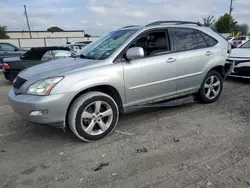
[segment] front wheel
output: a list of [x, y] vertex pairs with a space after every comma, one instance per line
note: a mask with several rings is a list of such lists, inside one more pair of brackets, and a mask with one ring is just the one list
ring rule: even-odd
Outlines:
[[84, 94], [75, 100], [70, 108], [69, 113], [68, 120], [71, 131], [81, 140], [89, 142], [101, 139], [111, 133], [115, 128], [117, 124], [119, 116], [119, 110], [117, 105], [114, 99], [108, 95], [101, 92], [89, 92]]
[[219, 73], [215, 71], [212, 71], [208, 73], [203, 81], [200, 89], [198, 93], [198, 96], [201, 102], [208, 103], [212, 103], [216, 101], [217, 101], [221, 94], [223, 89], [223, 81], [222, 77]]

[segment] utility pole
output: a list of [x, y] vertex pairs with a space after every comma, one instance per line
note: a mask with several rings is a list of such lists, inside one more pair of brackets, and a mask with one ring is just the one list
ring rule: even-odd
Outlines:
[[27, 25], [29, 30], [30, 38], [32, 38], [30, 27], [28, 16], [27, 10], [26, 9], [26, 5], [24, 5], [24, 16], [26, 17]]
[[230, 6], [229, 15], [231, 16], [233, 9], [233, 0], [230, 0]]

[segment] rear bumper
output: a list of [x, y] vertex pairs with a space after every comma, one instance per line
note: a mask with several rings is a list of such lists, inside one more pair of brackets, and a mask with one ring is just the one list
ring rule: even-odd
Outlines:
[[16, 77], [18, 75], [19, 71], [5, 71], [3, 68], [3, 72], [5, 79], [10, 81], [13, 82], [13, 81]]
[[[15, 94], [14, 90], [12, 89], [11, 88], [8, 95], [9, 103], [14, 112], [15, 112], [21, 116], [25, 119], [31, 122], [39, 124], [47, 124], [53, 126], [62, 128], [64, 125], [66, 115], [68, 107], [70, 103], [70, 100], [72, 96], [71, 93], [61, 94], [52, 95], [46, 96], [38, 96], [23, 94]], [[36, 111], [41, 111], [46, 112], [42, 115], [30, 115], [32, 114], [30, 113]]]

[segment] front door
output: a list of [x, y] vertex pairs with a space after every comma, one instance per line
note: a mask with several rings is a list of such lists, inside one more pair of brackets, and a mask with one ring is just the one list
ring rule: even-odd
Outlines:
[[141, 37], [132, 43], [131, 47], [140, 47], [144, 49], [144, 58], [133, 60], [129, 62], [123, 62], [124, 70], [125, 90], [126, 92], [127, 106], [129, 106], [141, 103], [150, 102], [154, 100], [163, 99], [163, 98], [174, 94], [176, 91], [177, 79], [176, 81], [177, 71], [177, 58], [171, 52], [170, 44], [168, 38], [166, 29], [162, 31], [153, 31]]

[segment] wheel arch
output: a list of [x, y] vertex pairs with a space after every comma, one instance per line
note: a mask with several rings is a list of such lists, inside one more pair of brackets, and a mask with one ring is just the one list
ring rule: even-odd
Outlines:
[[223, 79], [225, 74], [224, 66], [220, 65], [219, 65], [217, 66], [216, 66], [210, 69], [207, 73], [207, 74], [212, 71], [215, 71], [219, 73], [222, 77]]
[[123, 104], [121, 96], [117, 89], [112, 86], [108, 85], [97, 85], [99, 86], [94, 86], [83, 90], [77, 93], [70, 102], [67, 109], [66, 114], [65, 120], [66, 126], [68, 123], [68, 115], [70, 108], [74, 102], [77, 98], [85, 93], [92, 91], [97, 91], [102, 92], [112, 97], [115, 101], [116, 102], [119, 109], [119, 114], [123, 114], [124, 110], [123, 108]]

